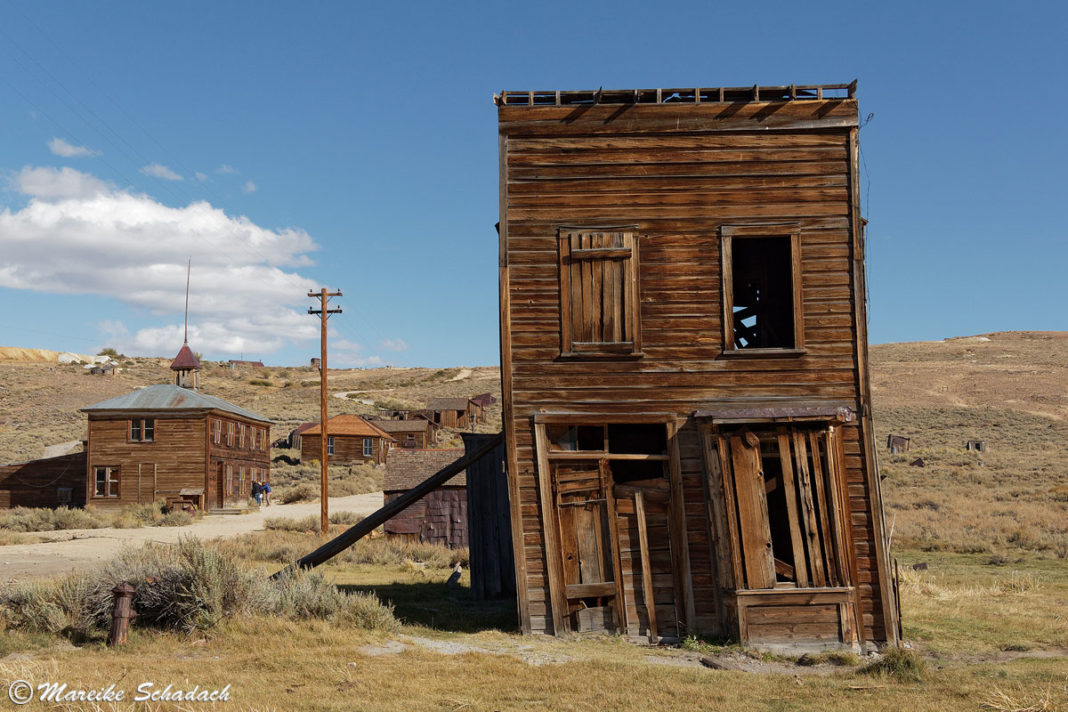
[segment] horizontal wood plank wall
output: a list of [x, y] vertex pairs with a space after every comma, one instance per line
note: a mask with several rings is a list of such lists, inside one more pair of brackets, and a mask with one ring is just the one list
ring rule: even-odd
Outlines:
[[[370, 463], [381, 464], [386, 461], [388, 449], [388, 441], [380, 437], [372, 437], [372, 456], [364, 456], [363, 444], [364, 436], [346, 436], [342, 435], [332, 436], [328, 433], [328, 437], [334, 437], [334, 453], [329, 456], [329, 463]], [[321, 435], [315, 434], [303, 434], [301, 448], [301, 462], [317, 461], [321, 459]]]
[[[84, 506], [86, 494], [86, 452], [73, 454], [8, 465], [0, 466], [0, 509], [16, 507], [42, 507], [53, 508], [61, 505], [71, 507]], [[70, 502], [59, 503], [59, 488], [70, 488]]]
[[[857, 102], [845, 100], [693, 105], [499, 107], [502, 163], [501, 229], [502, 305], [502, 367], [507, 375], [504, 402], [513, 494], [518, 492], [517, 555], [526, 588], [524, 630], [552, 633], [532, 420], [538, 409], [612, 413], [673, 412], [687, 419], [701, 404], [739, 398], [822, 398], [858, 402], [858, 358], [853, 295], [849, 129], [856, 125]], [[800, 224], [805, 353], [791, 358], [722, 358], [719, 228], [724, 225], [787, 222]], [[559, 361], [561, 320], [556, 230], [558, 226], [637, 224], [640, 238], [641, 359]], [[681, 466], [698, 629], [718, 632], [720, 625], [714, 594], [718, 586], [709, 543], [701, 438], [691, 419], [679, 431]], [[873, 519], [861, 435], [854, 423], [843, 429], [851, 522], [856, 545], [865, 639], [886, 638], [876, 570]]]
[[[129, 442], [129, 417], [89, 416], [89, 451], [87, 473], [88, 505], [108, 509], [165, 498], [178, 495], [180, 490], [187, 487], [206, 487], [206, 414], [172, 417], [161, 414], [138, 416], [155, 418], [153, 442]], [[94, 467], [120, 467], [119, 497], [94, 497]], [[137, 475], [141, 464], [140, 482]]]
[[[207, 425], [208, 461], [206, 502], [208, 507], [241, 506], [246, 504], [251, 494], [251, 481], [257, 478], [270, 482], [270, 425], [213, 412], [209, 417]], [[219, 500], [220, 489], [225, 488], [225, 466], [232, 467], [233, 493], [223, 493], [223, 501]], [[246, 425], [246, 437], [243, 447], [239, 434], [239, 425]], [[234, 437], [231, 445], [227, 435], [230, 424], [234, 425]], [[241, 488], [240, 469], [245, 469], [244, 488]], [[219, 442], [215, 438], [215, 421], [219, 422]], [[266, 431], [265, 435], [257, 437], [252, 436], [256, 429]], [[224, 469], [220, 475], [220, 467]]]

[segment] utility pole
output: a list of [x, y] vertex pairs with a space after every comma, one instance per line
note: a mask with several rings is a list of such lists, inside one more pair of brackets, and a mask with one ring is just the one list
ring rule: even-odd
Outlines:
[[329, 314], [339, 314], [343, 311], [339, 308], [333, 309], [327, 309], [328, 297], [342, 297], [342, 291], [328, 292], [327, 288], [322, 288], [320, 292], [309, 291], [308, 298], [320, 298], [320, 309], [309, 308], [307, 313], [320, 315], [321, 323], [321, 355], [320, 359], [321, 389], [321, 533], [325, 536], [329, 530], [328, 501], [328, 443], [327, 420], [327, 322]]

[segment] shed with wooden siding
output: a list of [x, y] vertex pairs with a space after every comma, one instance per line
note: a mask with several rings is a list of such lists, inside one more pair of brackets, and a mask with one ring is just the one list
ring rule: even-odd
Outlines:
[[78, 452], [59, 456], [49, 457], [21, 463], [0, 466], [0, 509], [16, 507], [80, 507], [85, 505], [86, 452]]
[[896, 642], [898, 611], [891, 580], [870, 412], [864, 276], [864, 238], [858, 190], [858, 110], [854, 84], [843, 85], [568, 92], [505, 92], [497, 96], [500, 152], [500, 274], [503, 417], [520, 618], [523, 631], [545, 633], [609, 629], [652, 640], [677, 639], [697, 630], [754, 644], [804, 647]]
[[[468, 525], [466, 472], [461, 472], [386, 522], [383, 529], [388, 537], [426, 543], [438, 544], [452, 548], [462, 548], [468, 546]], [[387, 463], [383, 486], [384, 504], [389, 504], [443, 468], [461, 458], [465, 452], [461, 449], [405, 449], [393, 450]]]

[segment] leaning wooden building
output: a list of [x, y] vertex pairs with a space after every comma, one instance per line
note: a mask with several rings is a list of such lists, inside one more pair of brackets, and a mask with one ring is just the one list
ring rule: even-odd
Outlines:
[[858, 191], [858, 110], [854, 85], [576, 92], [505, 92], [497, 97], [500, 151], [500, 274], [503, 419], [520, 617], [525, 632], [558, 633], [608, 629], [656, 640], [700, 632], [763, 645], [824, 646], [896, 642], [898, 613], [890, 570], [870, 411], [864, 276], [864, 230]]

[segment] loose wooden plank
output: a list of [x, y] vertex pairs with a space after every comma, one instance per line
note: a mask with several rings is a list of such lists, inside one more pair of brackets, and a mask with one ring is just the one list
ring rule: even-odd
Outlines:
[[739, 527], [746, 586], [749, 589], [769, 589], [775, 586], [775, 577], [770, 530], [763, 481], [759, 447], [752, 447], [739, 433], [729, 436], [731, 460], [737, 497]]
[[633, 495], [638, 527], [644, 601], [647, 614], [649, 639], [654, 645], [659, 639], [654, 600], [652, 574], [649, 556], [649, 548], [647, 524], [643, 495], [642, 491], [636, 491]]
[[788, 523], [794, 560], [795, 581], [798, 586], [804, 588], [809, 585], [808, 568], [798, 512], [798, 494], [793, 471], [792, 456], [789, 436], [785, 428], [779, 428], [777, 438], [781, 467], [783, 474], [783, 484], [786, 503]]

